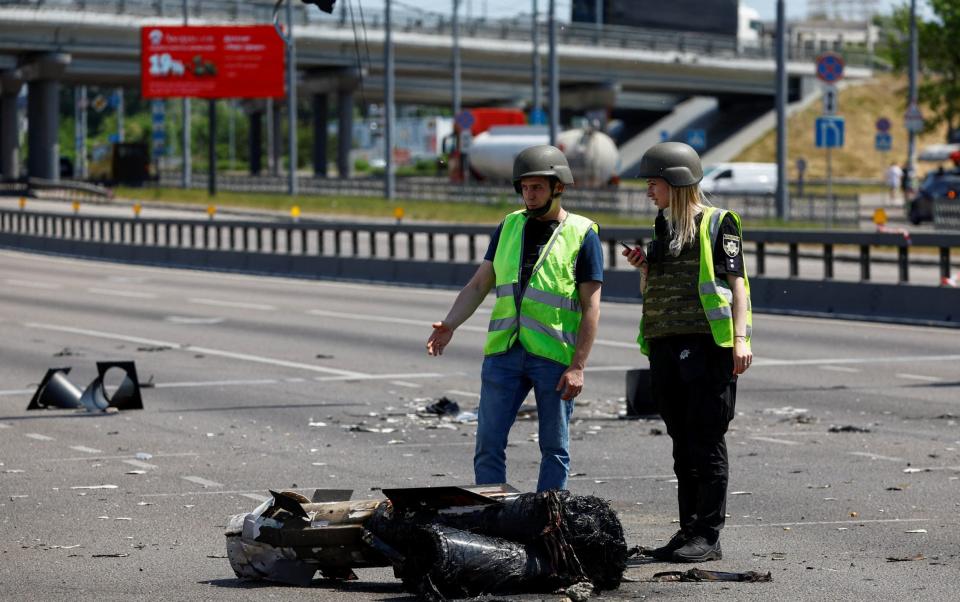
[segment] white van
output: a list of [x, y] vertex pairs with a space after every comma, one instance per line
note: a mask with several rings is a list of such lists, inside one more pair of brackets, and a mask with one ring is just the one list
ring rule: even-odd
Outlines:
[[704, 192], [720, 194], [774, 194], [777, 186], [777, 165], [773, 163], [722, 163], [706, 167], [703, 180], [699, 183]]

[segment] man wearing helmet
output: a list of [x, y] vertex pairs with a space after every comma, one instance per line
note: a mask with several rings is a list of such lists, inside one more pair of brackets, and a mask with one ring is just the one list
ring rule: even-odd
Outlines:
[[485, 258], [442, 321], [436, 322], [426, 344], [428, 355], [441, 355], [456, 329], [473, 314], [491, 289], [496, 295], [485, 345], [474, 464], [476, 484], [506, 483], [506, 449], [508, 434], [519, 409], [532, 388], [536, 395], [541, 460], [537, 490], [565, 489], [569, 470], [569, 423], [575, 397], [580, 394], [584, 381], [583, 370], [596, 335], [603, 270], [602, 252], [595, 222], [562, 209], [560, 197], [566, 185], [574, 184], [572, 173], [563, 152], [553, 146], [543, 145], [526, 148], [514, 160], [513, 177], [514, 188], [522, 197], [524, 208], [508, 215], [493, 234]]
[[650, 552], [656, 559], [677, 562], [698, 562], [723, 558], [718, 535], [723, 526], [729, 469], [724, 435], [734, 414], [737, 376], [748, 369], [753, 359], [750, 343], [752, 331], [748, 281], [743, 263], [740, 219], [735, 213], [710, 206], [698, 185], [703, 175], [699, 156], [690, 146], [675, 141], [653, 145], [641, 158], [640, 176], [648, 179], [648, 196], [659, 209], [655, 224], [655, 237], [644, 253], [640, 248], [622, 252], [630, 263], [641, 270], [641, 288], [644, 298], [638, 343], [650, 360], [652, 393], [672, 440], [681, 529], [663, 546]]

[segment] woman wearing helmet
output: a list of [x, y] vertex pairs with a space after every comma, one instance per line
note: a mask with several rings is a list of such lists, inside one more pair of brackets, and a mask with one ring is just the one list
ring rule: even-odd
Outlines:
[[658, 208], [654, 238], [645, 252], [639, 248], [622, 252], [630, 263], [641, 270], [641, 288], [644, 298], [638, 343], [650, 362], [652, 392], [673, 443], [674, 469], [677, 477], [680, 528], [665, 545], [651, 551], [653, 558], [677, 562], [698, 562], [722, 558], [719, 533], [724, 524], [726, 493], [729, 470], [724, 434], [734, 414], [737, 377], [752, 364], [749, 284], [743, 263], [740, 219], [735, 213], [711, 206], [699, 188], [703, 172], [697, 151], [683, 143], [667, 142], [654, 145], [642, 157], [639, 176], [648, 180], [648, 196]]
[[472, 315], [491, 289], [498, 296], [492, 309], [484, 351], [474, 464], [476, 484], [506, 483], [506, 450], [508, 434], [520, 407], [532, 387], [536, 398], [541, 459], [537, 490], [565, 489], [569, 470], [569, 423], [574, 403], [584, 384], [583, 370], [596, 335], [604, 258], [595, 222], [561, 208], [560, 196], [565, 186], [574, 182], [566, 157], [555, 146], [541, 145], [524, 149], [513, 161], [513, 186], [522, 197], [524, 208], [508, 215], [493, 234], [485, 258], [441, 322], [435, 323], [426, 345], [429, 355], [441, 355], [457, 328]]

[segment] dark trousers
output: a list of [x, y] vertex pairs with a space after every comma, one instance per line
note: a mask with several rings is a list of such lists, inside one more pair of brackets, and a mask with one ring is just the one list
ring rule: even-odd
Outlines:
[[653, 339], [650, 346], [651, 392], [673, 442], [674, 471], [678, 480], [678, 497], [680, 525], [685, 532], [706, 537], [711, 542], [715, 541], [724, 524], [729, 465], [724, 435], [734, 415], [737, 379], [733, 374], [732, 349], [717, 346], [710, 335], [689, 335]]

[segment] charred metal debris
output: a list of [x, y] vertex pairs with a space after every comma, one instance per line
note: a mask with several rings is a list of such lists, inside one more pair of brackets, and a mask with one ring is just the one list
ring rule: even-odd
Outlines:
[[548, 592], [588, 581], [595, 590], [618, 589], [626, 568], [627, 550], [622, 525], [608, 502], [593, 496], [577, 496], [563, 490], [521, 494], [510, 486], [493, 486], [384, 489], [385, 500], [349, 501], [349, 492], [317, 490], [312, 501], [293, 492], [276, 492], [253, 512], [232, 516], [225, 533], [228, 558], [237, 577], [309, 585], [317, 571], [330, 579], [356, 579], [353, 568], [391, 566], [407, 590], [431, 602], [493, 593]]

